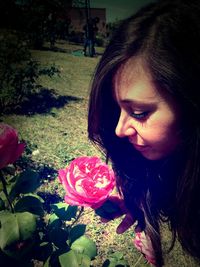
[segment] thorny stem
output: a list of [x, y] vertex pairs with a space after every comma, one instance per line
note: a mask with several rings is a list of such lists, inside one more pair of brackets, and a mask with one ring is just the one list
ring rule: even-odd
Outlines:
[[0, 171], [0, 179], [2, 183], [3, 187], [3, 191], [5, 195], [9, 205], [12, 213], [14, 213], [14, 209], [10, 200], [9, 197], [7, 190], [6, 184], [7, 185], [6, 181], [3, 175], [1, 169]]
[[74, 221], [71, 226], [72, 226], [78, 221], [81, 216], [82, 212], [83, 214], [84, 208], [85, 207], [81, 207], [81, 208], [79, 212], [79, 213]]

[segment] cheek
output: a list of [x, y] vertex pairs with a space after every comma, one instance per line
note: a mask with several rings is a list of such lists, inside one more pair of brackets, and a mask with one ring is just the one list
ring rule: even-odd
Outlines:
[[144, 140], [150, 144], [154, 144], [161, 145], [161, 144], [166, 146], [170, 143], [177, 143], [177, 134], [179, 131], [179, 129], [177, 121], [172, 118], [166, 119], [167, 118], [163, 118], [163, 120], [157, 120], [149, 122], [145, 130], [144, 128], [142, 134]]
[[146, 131], [144, 131], [141, 135], [143, 139], [144, 139], [146, 143], [150, 145], [153, 144], [164, 142], [167, 138], [166, 131], [162, 128], [155, 128], [157, 127], [150, 129], [146, 129]]

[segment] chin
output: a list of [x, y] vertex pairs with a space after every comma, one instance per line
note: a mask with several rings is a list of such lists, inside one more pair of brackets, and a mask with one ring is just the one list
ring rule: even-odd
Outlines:
[[161, 160], [165, 158], [166, 158], [172, 154], [173, 154], [174, 150], [161, 151], [151, 150], [145, 150], [147, 151], [140, 152], [145, 159], [146, 157], [146, 159], [154, 161], [154, 160], [156, 161], [157, 160]]
[[167, 156], [157, 152], [151, 152], [153, 151], [149, 152], [143, 152], [141, 153], [143, 157], [149, 160], [153, 160], [151, 161], [155, 160], [159, 160], [162, 159], [166, 157]]

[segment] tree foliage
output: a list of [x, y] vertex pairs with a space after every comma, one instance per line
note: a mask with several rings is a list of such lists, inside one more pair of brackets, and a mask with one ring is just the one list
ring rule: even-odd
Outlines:
[[16, 32], [6, 30], [0, 34], [0, 109], [3, 113], [11, 109], [14, 111], [16, 106], [21, 104], [23, 100], [31, 95], [42, 87], [38, 84], [38, 77], [42, 75], [47, 75], [50, 77], [59, 72], [59, 71], [54, 65], [50, 67], [41, 67], [39, 63], [35, 61], [31, 58], [31, 54], [26, 44]]
[[9, 0], [5, 1], [0, 1], [0, 28], [6, 29], [10, 29], [15, 30], [20, 33], [24, 33], [24, 35], [31, 45], [35, 48], [41, 48], [45, 39], [49, 37], [49, 31], [52, 31], [52, 27], [49, 28], [49, 21], [52, 20], [52, 24], [56, 26], [59, 19], [66, 23], [68, 25], [70, 22], [67, 17], [68, 12], [72, 5], [71, 1], [67, 0]]

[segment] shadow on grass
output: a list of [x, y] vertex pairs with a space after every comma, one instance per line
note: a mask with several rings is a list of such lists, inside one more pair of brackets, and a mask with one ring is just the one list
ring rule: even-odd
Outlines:
[[[47, 51], [56, 52], [65, 53], [72, 54], [72, 55], [84, 57], [83, 50], [84, 49], [74, 49], [64, 48], [60, 48], [55, 46], [55, 47], [52, 48], [48, 47], [43, 47], [39, 50], [43, 51]], [[103, 54], [103, 52], [98, 52], [96, 51], [94, 56], [92, 57], [102, 56]], [[88, 55], [87, 57], [89, 57]]]
[[71, 53], [71, 49], [64, 48], [60, 48], [55, 46], [53, 47], [43, 47], [38, 50], [45, 51], [57, 52], [66, 53]]
[[62, 108], [66, 105], [71, 101], [78, 102], [82, 101], [82, 99], [74, 96], [59, 95], [52, 89], [42, 88], [39, 92], [32, 94], [31, 94], [24, 99], [21, 104], [11, 108], [8, 107], [6, 111], [3, 113], [7, 114], [11, 114], [26, 115], [32, 116], [30, 115], [40, 114], [44, 114], [49, 113], [53, 115], [55, 115], [55, 113], [51, 111], [52, 107], [57, 109]]

